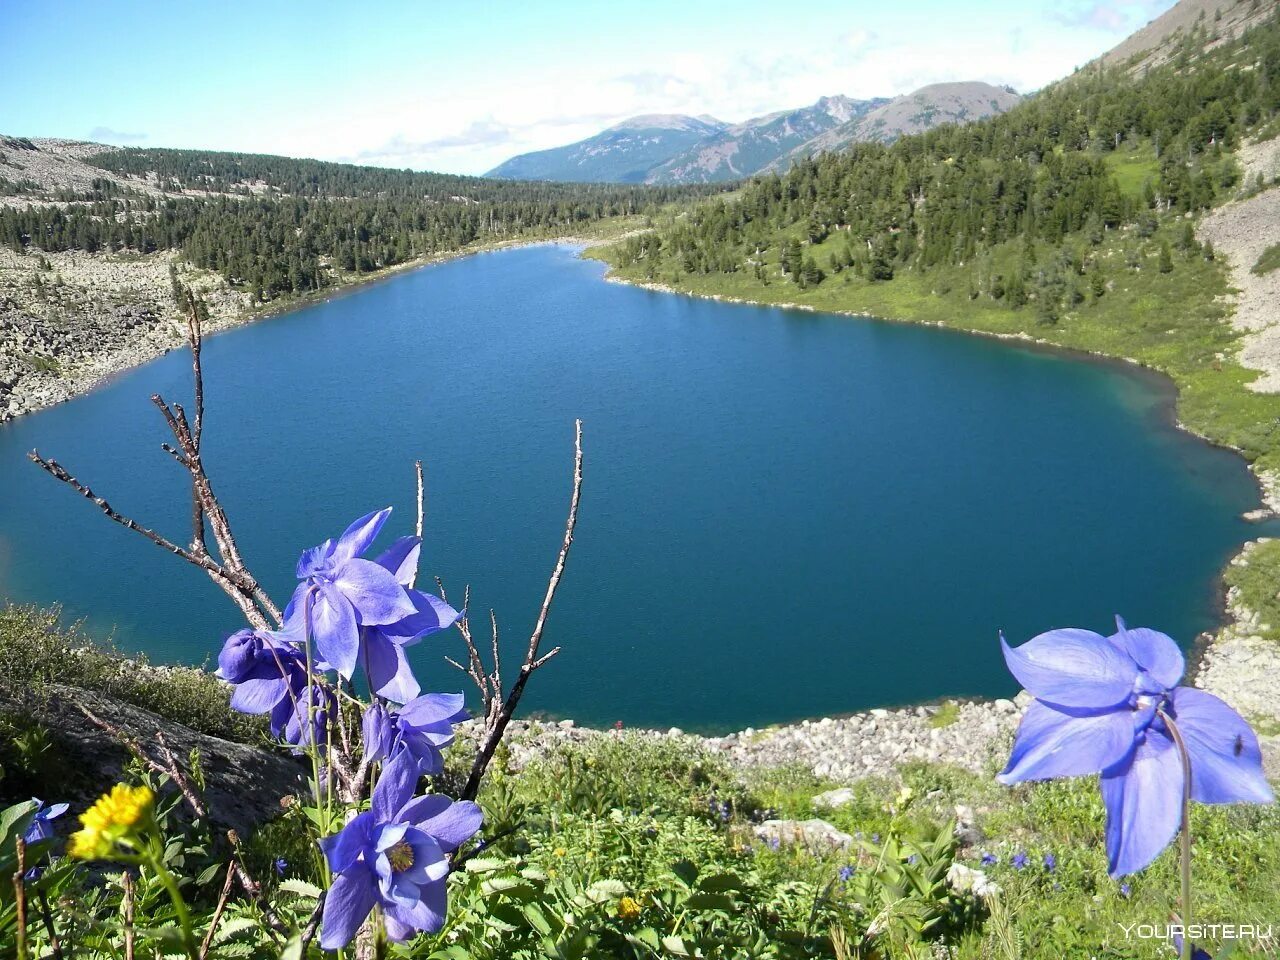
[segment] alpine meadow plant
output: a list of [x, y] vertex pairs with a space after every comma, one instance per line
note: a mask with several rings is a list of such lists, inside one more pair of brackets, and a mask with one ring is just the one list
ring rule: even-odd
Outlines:
[[[30, 459], [61, 483], [94, 500], [108, 518], [204, 571], [241, 611], [248, 625], [227, 635], [218, 655], [217, 676], [231, 686], [230, 707], [238, 713], [265, 716], [271, 736], [310, 764], [306, 789], [281, 801], [285, 814], [245, 840], [228, 830], [229, 848], [210, 833], [203, 770], [197, 750], [183, 764], [157, 732], [152, 753], [127, 732], [85, 711], [87, 719], [125, 746], [134, 757], [129, 775], [143, 782], [118, 784], [80, 816], [81, 828], [68, 842], [69, 859], [125, 866], [104, 883], [72, 862], [56, 864], [26, 887], [23, 877], [53, 846], [49, 823], [66, 809], [30, 801], [0, 811], [0, 866], [13, 875], [14, 911], [0, 883], [0, 948], [12, 923], [20, 960], [27, 960], [27, 893], [36, 895], [53, 958], [61, 957], [57, 926], [70, 931], [78, 920], [49, 912], [50, 875], [93, 891], [82, 913], [68, 897], [67, 910], [98, 925], [97, 942], [110, 956], [133, 955], [135, 934], [164, 945], [162, 952], [206, 960], [212, 946], [253, 928], [275, 954], [304, 958], [319, 948], [340, 951], [356, 940], [356, 956], [385, 956], [385, 943], [440, 931], [446, 921], [449, 878], [486, 844], [471, 844], [483, 822], [475, 800], [532, 675], [560, 652], [541, 648], [547, 621], [573, 542], [583, 481], [582, 422], [574, 421], [573, 485], [563, 540], [515, 682], [504, 686], [495, 616], [489, 664], [469, 630], [465, 612], [414, 586], [421, 552], [424, 489], [422, 463], [417, 462], [417, 534], [397, 538], [379, 554], [370, 552], [392, 513], [390, 507], [368, 513], [298, 557], [293, 595], [281, 611], [245, 565], [201, 453], [205, 410], [201, 353], [203, 308], [193, 293], [175, 284], [175, 295], [187, 309], [194, 389], [191, 411], [153, 395], [175, 442], [165, 447], [190, 478], [194, 532], [185, 546], [117, 512], [58, 463], [31, 451]], [[423, 777], [442, 775], [456, 725], [469, 718], [462, 693], [423, 693], [406, 649], [453, 626], [466, 644], [466, 674], [479, 691], [484, 716], [466, 780], [456, 800], [421, 788]], [[198, 930], [186, 898], [207, 896], [207, 886], [221, 873], [225, 884], [205, 930]], [[173, 904], [155, 914], [161, 887]], [[179, 804], [184, 818], [169, 818]], [[228, 920], [223, 910], [243, 913]]]
[[[327, 949], [345, 948], [375, 911], [371, 934], [400, 942], [420, 932], [437, 932], [445, 921], [450, 855], [480, 829], [481, 815], [476, 804], [433, 795], [414, 796], [422, 776], [443, 770], [443, 750], [454, 742], [453, 725], [468, 718], [461, 694], [422, 694], [402, 649], [454, 624], [462, 615], [439, 598], [412, 589], [420, 547], [419, 537], [403, 537], [373, 562], [363, 558], [392, 511], [388, 507], [355, 520], [341, 536], [304, 552], [297, 565], [299, 584], [285, 613], [282, 631], [240, 631], [228, 638], [219, 657], [219, 673], [235, 687], [231, 703], [238, 710], [270, 714], [273, 733], [311, 757], [315, 823], [342, 825], [336, 832], [318, 838], [332, 882], [322, 906], [320, 944]], [[344, 705], [361, 710], [361, 744], [346, 748], [347, 736], [337, 729]], [[352, 682], [363, 670], [368, 700], [356, 699]]]
[[[1169, 636], [1149, 628], [1130, 628], [1117, 616], [1117, 631], [1108, 637], [1073, 627], [1045, 632], [1014, 649], [1000, 637], [1007, 668], [1034, 699], [1023, 716], [1008, 763], [997, 779], [1004, 784], [1098, 774], [1106, 813], [1105, 843], [1112, 877], [1135, 873], [1149, 866], [1181, 830], [1181, 896], [1183, 921], [1191, 922], [1190, 804], [1193, 800], [1204, 804], [1271, 803], [1275, 797], [1263, 774], [1259, 741], [1247, 722], [1225, 702], [1203, 690], [1178, 685], [1186, 669], [1182, 652]], [[1179, 948], [1184, 958], [1193, 955], [1189, 940]]]

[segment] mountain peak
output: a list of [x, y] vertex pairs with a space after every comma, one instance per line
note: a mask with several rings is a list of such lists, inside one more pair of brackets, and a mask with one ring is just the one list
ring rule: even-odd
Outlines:
[[620, 131], [654, 130], [693, 131], [701, 132], [709, 128], [718, 128], [725, 125], [711, 117], [696, 117], [679, 114], [655, 114], [634, 115], [607, 128], [605, 132]]

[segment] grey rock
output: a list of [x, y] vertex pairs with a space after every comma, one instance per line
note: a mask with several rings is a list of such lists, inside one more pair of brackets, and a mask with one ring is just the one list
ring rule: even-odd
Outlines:
[[783, 846], [800, 844], [815, 852], [824, 852], [847, 849], [853, 844], [853, 838], [826, 821], [817, 818], [803, 821], [791, 820], [769, 820], [755, 826], [752, 831], [757, 838], [771, 845]]
[[851, 787], [841, 787], [816, 795], [812, 800], [813, 806], [831, 809], [835, 809], [850, 804], [857, 796]]
[[205, 800], [213, 823], [242, 832], [281, 813], [281, 799], [296, 793], [302, 786], [303, 765], [301, 761], [280, 751], [236, 743], [197, 732], [144, 709], [103, 694], [55, 684], [43, 709], [43, 719], [81, 776], [87, 790], [81, 797], [58, 798], [86, 803], [118, 781], [131, 755], [118, 740], [91, 722], [79, 709], [81, 705], [134, 739], [145, 750], [154, 751], [158, 731], [178, 759], [183, 762], [196, 749], [206, 780]]

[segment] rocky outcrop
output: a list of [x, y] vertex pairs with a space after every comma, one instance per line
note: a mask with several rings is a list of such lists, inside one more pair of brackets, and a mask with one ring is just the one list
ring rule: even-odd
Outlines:
[[[1280, 241], [1280, 189], [1274, 187], [1247, 198], [1234, 201], [1211, 211], [1202, 219], [1198, 232], [1200, 239], [1211, 241], [1216, 256], [1227, 259], [1232, 286], [1236, 291], [1232, 326], [1244, 334], [1239, 356], [1241, 365], [1263, 374], [1248, 384], [1249, 388], [1261, 392], [1280, 392], [1280, 269], [1259, 275], [1251, 272], [1264, 250]], [[1258, 145], [1249, 156], [1257, 172], [1263, 172], [1276, 162], [1275, 156]]]
[[[185, 343], [185, 327], [173, 299], [170, 266], [176, 262], [172, 252], [145, 256], [77, 253], [21, 254], [0, 248], [0, 422], [57, 403], [86, 390], [119, 371], [142, 363]], [[210, 310], [209, 330], [218, 330], [240, 320], [247, 312], [249, 299], [210, 273], [183, 267], [180, 279], [201, 294]]]
[[822, 854], [851, 847], [854, 841], [853, 837], [821, 819], [803, 820], [767, 820], [753, 827], [753, 835], [773, 848], [781, 846], [802, 846], [815, 853]]
[[57, 746], [77, 774], [76, 781], [84, 787], [81, 796], [59, 797], [80, 808], [119, 780], [130, 759], [129, 750], [112, 735], [95, 724], [81, 711], [82, 707], [121, 730], [147, 750], [155, 751], [158, 731], [176, 757], [183, 761], [196, 751], [206, 781], [205, 798], [212, 821], [222, 827], [242, 831], [281, 814], [281, 799], [297, 792], [302, 782], [303, 764], [283, 751], [232, 742], [200, 733], [141, 708], [101, 693], [54, 684], [40, 706], [40, 719], [56, 738]]

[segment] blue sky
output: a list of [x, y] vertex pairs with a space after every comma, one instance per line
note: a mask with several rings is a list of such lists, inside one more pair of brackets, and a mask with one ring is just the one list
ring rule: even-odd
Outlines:
[[635, 113], [708, 113], [729, 121], [813, 102], [822, 95], [892, 96], [934, 81], [980, 79], [1030, 91], [1070, 72], [1172, 5], [1173, 0], [843, 0], [733, 0], [641, 0], [637, 2], [370, 0], [363, 2], [184, 2], [56, 0], [0, 0], [0, 60], [6, 67], [0, 91], [0, 133], [100, 140], [119, 144], [242, 150], [480, 174], [515, 153], [572, 142]]

